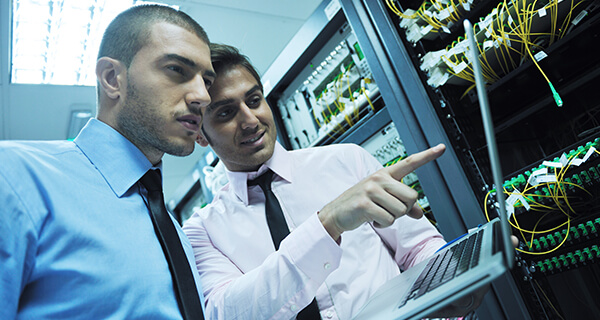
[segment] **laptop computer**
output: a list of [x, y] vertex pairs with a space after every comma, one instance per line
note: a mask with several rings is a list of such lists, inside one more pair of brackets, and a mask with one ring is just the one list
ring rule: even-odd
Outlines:
[[[511, 243], [510, 230], [503, 192], [496, 192], [500, 216], [448, 244], [429, 259], [421, 262], [392, 279], [376, 291], [354, 319], [421, 319], [461, 298], [465, 297], [488, 284], [511, 268], [514, 260], [514, 249]], [[497, 188], [503, 185], [498, 153], [485, 85], [482, 74], [472, 24], [466, 19], [463, 25], [466, 31], [469, 50], [469, 59], [472, 63], [478, 97], [481, 110], [494, 182]]]

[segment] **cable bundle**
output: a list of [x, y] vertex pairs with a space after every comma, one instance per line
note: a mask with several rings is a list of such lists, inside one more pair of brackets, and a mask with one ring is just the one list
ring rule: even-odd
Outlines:
[[[478, 46], [479, 57], [486, 82], [492, 84], [530, 59], [536, 66], [547, 81], [557, 105], [562, 107], [562, 100], [550, 81], [537, 62], [547, 56], [544, 50], [563, 37], [585, 16], [586, 10], [581, 11], [578, 16], [574, 17], [576, 10], [586, 0], [551, 0], [547, 3], [535, 0], [520, 0], [501, 2], [487, 15], [474, 25]], [[473, 70], [466, 54], [467, 46], [464, 36], [460, 36], [443, 50], [425, 53], [420, 68], [429, 74], [428, 84], [433, 87], [438, 87], [446, 84], [471, 85], [465, 93], [474, 87]], [[415, 11], [409, 9], [402, 14], [392, 1], [386, 1], [391, 11], [403, 18], [400, 26], [408, 25], [407, 19], [420, 26], [420, 32], [438, 32], [459, 18], [458, 14], [449, 16], [446, 24], [442, 25], [440, 21], [431, 18], [431, 14], [423, 14], [434, 9], [461, 6], [463, 2], [452, 4], [447, 1], [433, 2], [425, 2]], [[411, 41], [415, 39], [407, 29], [407, 38]], [[423, 33], [421, 38], [428, 38]]]

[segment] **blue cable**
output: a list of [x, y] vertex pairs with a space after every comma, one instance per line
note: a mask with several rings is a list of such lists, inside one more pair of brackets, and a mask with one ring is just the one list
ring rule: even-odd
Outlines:
[[[435, 253], [436, 253], [453, 243], [459, 240], [469, 234], [471, 233], [469, 232], [467, 232], [448, 242], [437, 250]], [[480, 224], [476, 227], [479, 228], [483, 225]]]

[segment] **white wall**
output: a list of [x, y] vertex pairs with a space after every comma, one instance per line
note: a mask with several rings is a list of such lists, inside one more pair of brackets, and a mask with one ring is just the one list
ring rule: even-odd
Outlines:
[[[258, 1], [230, 0], [171, 0], [172, 4], [179, 5], [180, 9], [191, 15], [195, 19], [206, 29], [211, 41], [230, 44], [239, 47], [253, 62], [260, 73], [264, 72], [322, 0], [299, 1], [287, 0], [262, 0]], [[10, 0], [1, 0], [0, 5], [0, 73], [0, 139], [45, 139], [65, 139], [66, 135], [70, 111], [88, 105], [95, 112], [95, 88], [78, 86], [20, 85], [9, 83], [9, 71], [11, 12]], [[203, 154], [203, 150], [199, 148], [190, 156], [182, 158], [168, 156], [164, 157], [165, 179], [165, 196], [168, 200], [175, 189]]]
[[[249, 57], [261, 75], [268, 68], [320, 2], [320, 0], [304, 1], [303, 12], [296, 12], [296, 17], [284, 16], [247, 10], [234, 10], [224, 7], [212, 5], [195, 5], [188, 8], [182, 5], [182, 10], [186, 11], [198, 21], [206, 30], [212, 42], [229, 44], [237, 47]], [[269, 1], [277, 2], [281, 5], [287, 1]], [[292, 10], [286, 10], [281, 14], [286, 13]]]

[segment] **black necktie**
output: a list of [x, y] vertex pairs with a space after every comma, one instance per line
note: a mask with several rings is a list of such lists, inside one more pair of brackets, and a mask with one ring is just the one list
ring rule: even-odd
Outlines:
[[[265, 195], [265, 208], [267, 221], [273, 242], [276, 250], [278, 250], [280, 243], [289, 233], [289, 229], [286, 222], [279, 202], [273, 192], [272, 193], [271, 185], [273, 173], [269, 168], [268, 170], [255, 179], [248, 182], [248, 186], [259, 185]], [[316, 299], [312, 299], [314, 300], [297, 315], [296, 319], [305, 320], [314, 320], [321, 319]]]
[[176, 230], [170, 217], [165, 207], [160, 174], [159, 170], [149, 170], [140, 180], [148, 192], [148, 202], [151, 213], [151, 218], [155, 231], [168, 262], [174, 285], [179, 308], [184, 320], [199, 319], [204, 319], [201, 304], [198, 293], [190, 266], [185, 254]]

